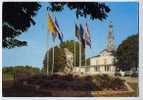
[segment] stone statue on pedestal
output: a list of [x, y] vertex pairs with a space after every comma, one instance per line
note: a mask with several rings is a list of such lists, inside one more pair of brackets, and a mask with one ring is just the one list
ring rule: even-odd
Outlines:
[[73, 53], [71, 52], [66, 48], [64, 48], [64, 52], [65, 56], [66, 64], [64, 71], [66, 74], [72, 74], [73, 72]]

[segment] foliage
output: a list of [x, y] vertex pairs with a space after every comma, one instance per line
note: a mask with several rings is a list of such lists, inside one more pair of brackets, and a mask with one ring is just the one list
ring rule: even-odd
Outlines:
[[135, 35], [129, 36], [128, 38], [121, 43], [117, 49], [116, 55], [117, 59], [117, 63], [116, 64], [119, 69], [124, 70], [129, 70], [135, 68], [137, 69], [138, 68], [139, 54], [138, 56], [139, 50], [139, 35], [137, 34]]
[[107, 13], [111, 12], [110, 11], [110, 8], [109, 7], [104, 4], [106, 3], [96, 2], [51, 2], [49, 6], [48, 5], [47, 9], [54, 12], [62, 11], [64, 9], [65, 5], [72, 10], [75, 11], [77, 19], [80, 15], [81, 16], [87, 17], [88, 14], [92, 20], [97, 19], [101, 20], [106, 19], [107, 15]]
[[35, 20], [34, 22], [33, 18], [37, 13], [38, 9], [39, 11], [40, 5], [40, 4], [36, 2], [3, 2], [3, 8], [2, 19], [3, 17], [2, 28], [3, 28], [2, 31], [3, 41], [2, 39], [3, 48], [11, 48], [23, 46], [27, 45], [27, 42], [26, 41], [22, 41], [17, 39], [17, 36], [21, 35], [23, 31], [24, 32], [28, 30], [28, 29], [31, 25], [31, 24], [35, 25]]
[[110, 88], [112, 88], [114, 90], [123, 90], [128, 88], [124, 85], [124, 80], [121, 80], [118, 76], [117, 78], [113, 78], [110, 83]]
[[2, 80], [14, 80], [14, 74], [9, 74], [6, 73], [2, 74]]
[[138, 73], [137, 72], [133, 72], [131, 76], [132, 77], [138, 77]]
[[121, 73], [118, 71], [116, 71], [114, 75], [117, 76], [121, 76]]
[[[65, 65], [66, 65], [64, 52], [64, 48], [68, 48], [71, 53], [72, 51], [74, 58], [76, 54], [76, 66], [80, 65], [79, 64], [79, 43], [73, 40], [68, 40], [58, 46], [55, 46], [54, 49], [54, 72], [63, 72]], [[48, 68], [51, 73], [52, 65], [53, 61], [52, 63], [53, 55], [53, 48], [50, 48], [48, 51], [48, 53], [46, 52], [43, 62], [43, 66], [44, 66], [43, 68], [46, 72], [47, 66]], [[81, 50], [82, 58], [82, 65], [84, 65], [84, 59], [85, 55], [84, 53], [84, 49], [83, 46]], [[49, 54], [49, 68], [47, 65], [47, 54]], [[75, 55], [74, 52], [74, 44], [76, 46]], [[75, 65], [75, 61], [74, 59], [74, 63]]]
[[[94, 90], [99, 91], [99, 90], [101, 91], [106, 89], [107, 90], [111, 89], [112, 90], [125, 90], [127, 89], [125, 85], [124, 86], [124, 81], [117, 77], [110, 77], [107, 75], [97, 75], [96, 77], [88, 76], [82, 76], [84, 77], [79, 76], [75, 76], [70, 74], [66, 75], [61, 75], [56, 74], [52, 75], [47, 75], [47, 77], [42, 78], [38, 76], [34, 77], [36, 76], [30, 77], [33, 79], [27, 80], [28, 84], [32, 84], [32, 86], [37, 85], [41, 86], [40, 87], [40, 89], [55, 90], [70, 90], [87, 91], [96, 91]], [[93, 80], [98, 80], [95, 82], [93, 82]]]
[[40, 69], [35, 67], [29, 66], [25, 65], [27, 66], [17, 66], [13, 67], [15, 66], [11, 67], [3, 67], [2, 70], [3, 75], [7, 75], [5, 74], [10, 75], [14, 75], [16, 73], [31, 73], [29, 74], [39, 73], [40, 71]]
[[[27, 31], [31, 24], [35, 25], [35, 20], [34, 22], [33, 18], [37, 13], [37, 12], [40, 8], [41, 7], [40, 3], [34, 2], [4, 2], [3, 5], [3, 10], [2, 19], [3, 17], [2, 28], [3, 28], [2, 31], [3, 36], [2, 45], [3, 48], [10, 48], [19, 47], [27, 45], [27, 41], [23, 41], [16, 38], [24, 32]], [[97, 19], [101, 20], [106, 19], [107, 15], [110, 11], [110, 8], [103, 3], [95, 2], [50, 2], [47, 8], [49, 10], [54, 12], [55, 11], [61, 11], [63, 10], [65, 5], [72, 10], [75, 11], [77, 17], [82, 16], [86, 17], [88, 14], [92, 20]]]

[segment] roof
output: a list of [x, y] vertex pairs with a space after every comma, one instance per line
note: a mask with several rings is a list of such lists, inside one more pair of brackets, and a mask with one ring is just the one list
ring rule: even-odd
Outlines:
[[98, 55], [90, 57], [90, 59], [93, 58], [101, 56], [101, 54], [104, 52], [108, 52], [112, 54], [110, 55], [115, 55], [115, 50], [113, 50], [103, 49]]

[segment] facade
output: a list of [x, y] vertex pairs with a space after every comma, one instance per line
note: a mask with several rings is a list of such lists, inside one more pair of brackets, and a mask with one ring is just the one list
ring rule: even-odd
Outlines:
[[93, 66], [94, 68], [94, 72], [92, 72], [92, 74], [96, 73], [94, 74], [101, 74], [99, 73], [104, 74], [102, 73], [107, 74], [114, 74], [116, 69], [115, 65], [114, 64], [116, 60], [116, 58], [114, 56], [114, 51], [110, 51], [107, 49], [103, 49], [105, 50], [101, 51], [99, 55], [91, 58], [90, 61], [90, 66]]
[[114, 57], [115, 51], [114, 38], [112, 30], [112, 23], [110, 22], [109, 26], [109, 30], [107, 40], [107, 45], [106, 49], [102, 50], [98, 55], [90, 58], [90, 66], [84, 66], [78, 67], [74, 67], [74, 71], [77, 72], [79, 72], [86, 75], [93, 74], [106, 74], [113, 75], [115, 73], [116, 67], [114, 64], [116, 60], [115, 55]]

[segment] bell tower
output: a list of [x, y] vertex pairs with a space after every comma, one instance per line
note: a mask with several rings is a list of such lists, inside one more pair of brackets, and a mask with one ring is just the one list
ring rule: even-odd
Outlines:
[[107, 39], [107, 48], [109, 51], [113, 51], [115, 49], [114, 46], [115, 46], [114, 42], [115, 40], [114, 39], [113, 32], [113, 28], [112, 30], [113, 26], [111, 20], [109, 24], [109, 29]]

